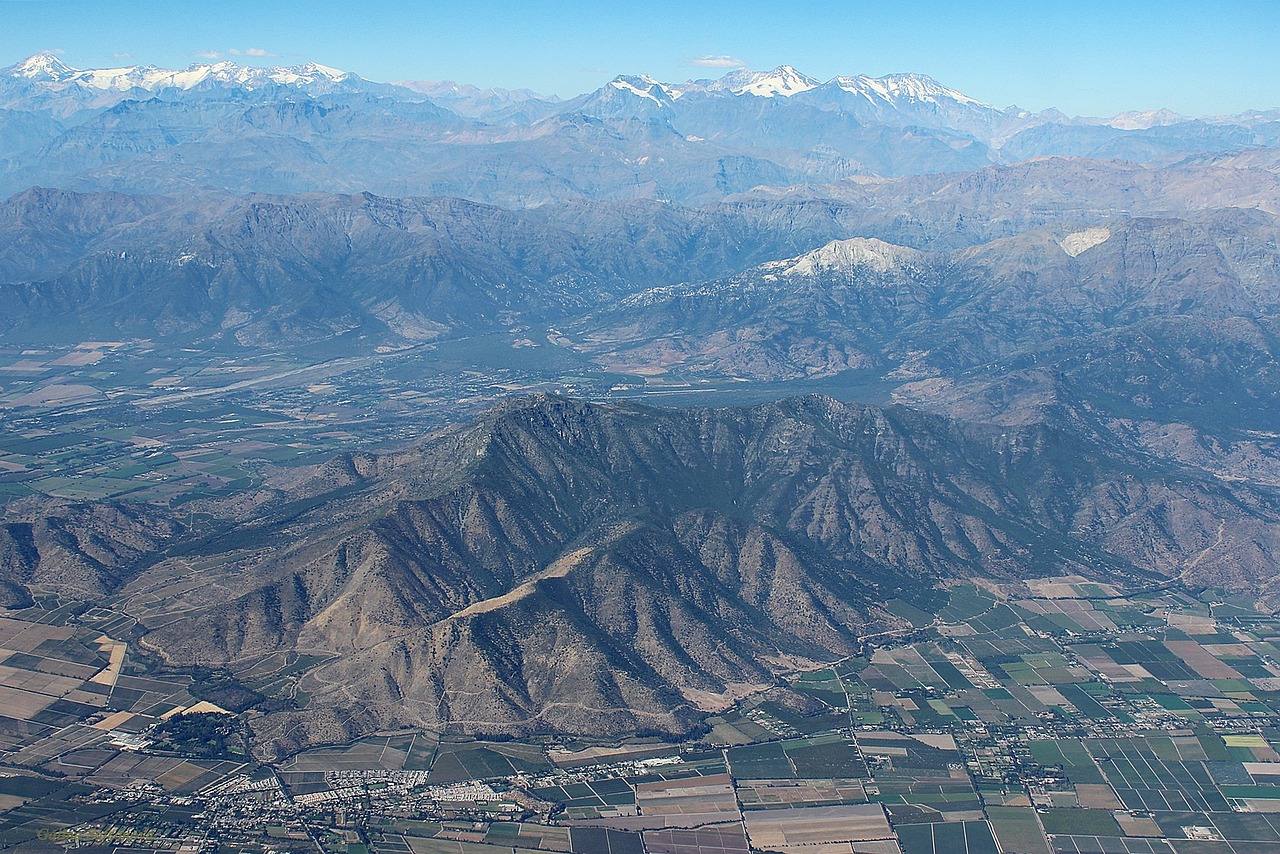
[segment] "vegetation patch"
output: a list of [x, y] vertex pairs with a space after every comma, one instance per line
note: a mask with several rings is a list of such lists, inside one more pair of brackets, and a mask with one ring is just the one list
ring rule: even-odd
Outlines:
[[151, 732], [156, 748], [174, 751], [186, 755], [201, 758], [220, 758], [228, 755], [231, 751], [233, 744], [238, 748], [241, 727], [238, 716], [213, 712], [202, 712], [192, 714], [178, 715], [155, 725]]

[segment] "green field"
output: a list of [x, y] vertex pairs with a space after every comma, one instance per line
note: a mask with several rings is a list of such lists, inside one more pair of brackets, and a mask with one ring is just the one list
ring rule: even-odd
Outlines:
[[961, 822], [918, 824], [898, 828], [897, 832], [904, 854], [999, 854], [990, 826], [984, 822]]

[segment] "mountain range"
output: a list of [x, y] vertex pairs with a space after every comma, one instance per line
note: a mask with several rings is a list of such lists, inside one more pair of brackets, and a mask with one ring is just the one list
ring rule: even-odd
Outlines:
[[12, 193], [34, 185], [139, 193], [208, 191], [257, 192], [373, 192], [385, 195], [446, 195], [515, 208], [577, 198], [648, 199], [704, 204], [759, 187], [786, 187], [868, 176], [887, 177], [968, 170], [1043, 156], [1076, 156], [1166, 164], [1193, 154], [1215, 154], [1275, 146], [1280, 139], [1280, 113], [1262, 112], [1194, 120], [1162, 111], [1122, 114], [1109, 120], [1070, 118], [1058, 112], [996, 108], [921, 75], [840, 76], [821, 83], [785, 65], [770, 72], [733, 71], [721, 79], [668, 84], [646, 76], [619, 76], [595, 91], [562, 101], [523, 90], [483, 90], [452, 83], [381, 84], [314, 63], [290, 68], [263, 68], [220, 62], [177, 71], [145, 67], [77, 71], [51, 55], [35, 55], [0, 72], [0, 192]]
[[[11, 309], [0, 324], [7, 337], [222, 336], [249, 342], [276, 336], [282, 342], [326, 339], [357, 326], [376, 343], [430, 340], [449, 331], [502, 328], [498, 315], [512, 311], [531, 321], [565, 320], [602, 302], [657, 299], [639, 292], [655, 287], [724, 288], [703, 283], [816, 249], [833, 240], [864, 237], [933, 254], [929, 269], [974, 267], [1002, 254], [1040, 253], [1060, 288], [1072, 286], [1076, 266], [1148, 232], [1117, 226], [1125, 236], [1088, 255], [1052, 245], [1054, 240], [1139, 217], [1165, 220], [1212, 256], [1224, 251], [1237, 279], [1234, 308], [1268, 314], [1274, 305], [1274, 216], [1280, 212], [1280, 175], [1254, 166], [1191, 163], [1157, 169], [1061, 158], [961, 174], [823, 186], [785, 193], [760, 192], [732, 201], [697, 207], [647, 202], [573, 201], [524, 211], [440, 198], [386, 198], [371, 194], [286, 196], [209, 194], [156, 196], [29, 190], [0, 204], [0, 290]], [[1162, 309], [1177, 313], [1170, 295]]]

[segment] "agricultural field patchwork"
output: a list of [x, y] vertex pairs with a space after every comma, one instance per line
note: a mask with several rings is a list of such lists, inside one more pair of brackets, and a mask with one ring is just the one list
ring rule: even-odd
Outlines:
[[1222, 593], [1171, 586], [1131, 592], [1068, 577], [1014, 585], [956, 586], [896, 606], [912, 628], [902, 639], [880, 638], [852, 657], [806, 671], [709, 719], [700, 740], [681, 744], [653, 738], [625, 742], [484, 740], [406, 729], [305, 751], [271, 764], [247, 754], [240, 733], [274, 705], [300, 694], [298, 678], [315, 660], [281, 653], [223, 671], [172, 672], [146, 654], [137, 620], [114, 610], [111, 598], [91, 608], [48, 597], [0, 617], [0, 845], [34, 851], [53, 833], [88, 841], [127, 832], [117, 850], [173, 850], [208, 829], [245, 850], [315, 850], [345, 854], [526, 854], [538, 851], [716, 854], [848, 852], [852, 854], [1169, 854], [1280, 853], [1280, 621]]

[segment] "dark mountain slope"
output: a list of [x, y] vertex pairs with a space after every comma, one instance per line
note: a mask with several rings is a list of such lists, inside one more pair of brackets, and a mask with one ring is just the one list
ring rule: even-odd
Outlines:
[[[723, 273], [829, 239], [846, 227], [842, 212], [804, 202], [695, 211], [648, 203], [617, 205], [586, 203], [530, 212], [513, 212], [454, 199], [390, 199], [374, 196], [129, 197], [34, 189], [0, 204], [0, 294], [10, 309], [0, 321], [0, 331], [10, 338], [68, 340], [82, 335], [232, 339], [246, 345], [278, 346], [329, 338], [358, 327], [370, 341], [422, 341], [453, 331], [490, 330], [511, 322], [564, 316], [646, 285]], [[793, 220], [795, 228], [778, 229], [777, 219]]]
[[142, 504], [70, 502], [54, 499], [36, 499], [7, 506], [0, 532], [0, 607], [24, 607], [30, 604], [28, 588], [57, 593], [72, 599], [91, 599], [115, 591], [158, 557], [164, 548], [176, 541], [184, 529], [163, 509]]

